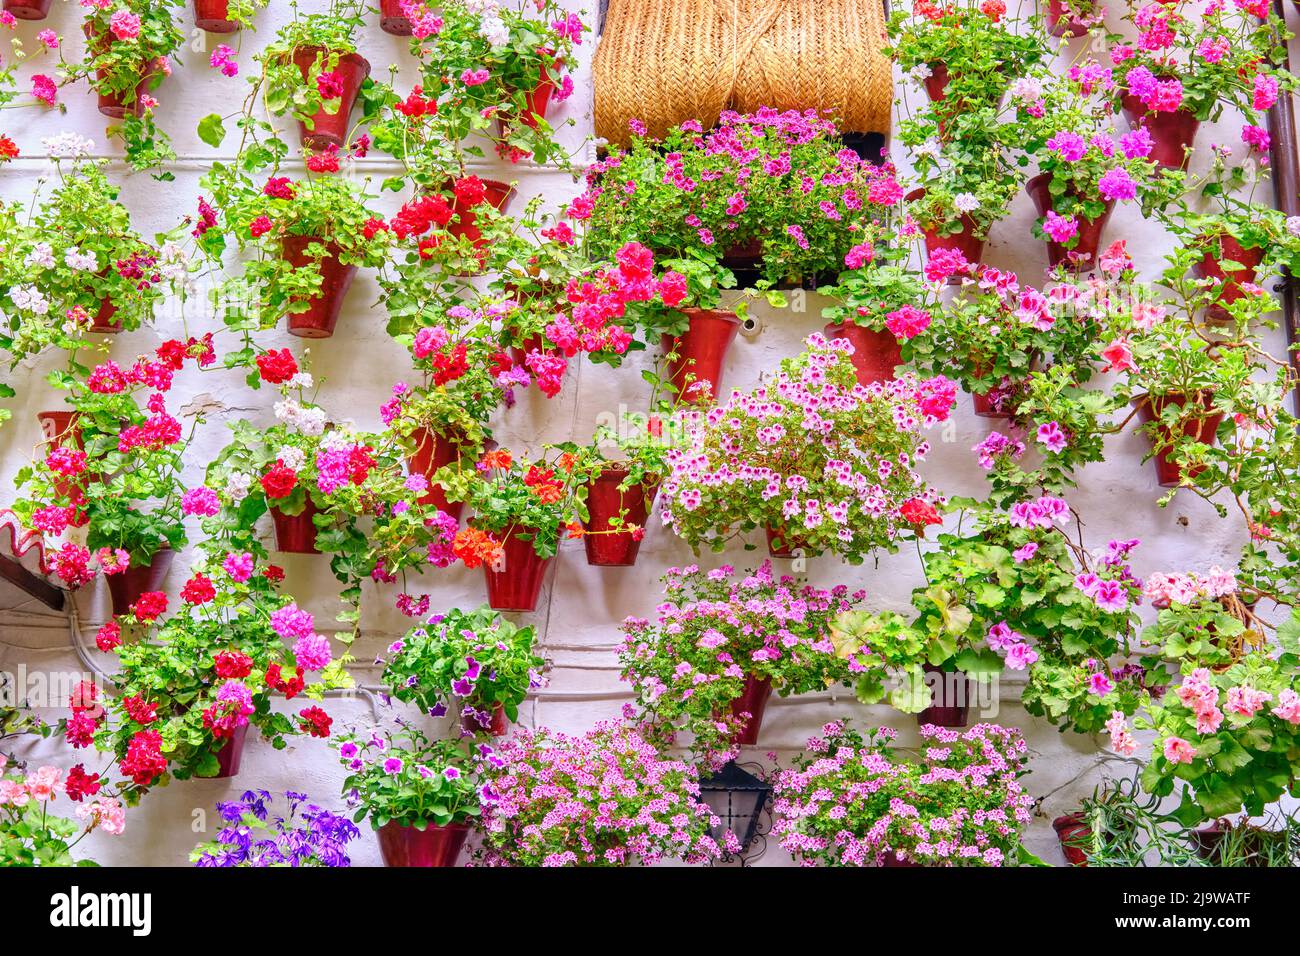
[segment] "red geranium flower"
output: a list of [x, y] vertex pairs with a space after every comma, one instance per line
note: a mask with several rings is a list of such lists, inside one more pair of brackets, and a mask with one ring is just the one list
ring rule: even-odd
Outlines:
[[291, 494], [297, 483], [297, 474], [278, 460], [276, 465], [259, 480], [267, 497], [273, 499], [284, 498]]
[[280, 384], [288, 381], [299, 372], [299, 367], [293, 354], [286, 348], [276, 350], [270, 350], [258, 356], [256, 362], [261, 378], [271, 384]]

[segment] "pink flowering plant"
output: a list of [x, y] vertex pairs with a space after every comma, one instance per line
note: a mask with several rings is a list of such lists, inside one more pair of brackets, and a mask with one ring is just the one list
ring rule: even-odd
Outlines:
[[669, 569], [663, 578], [665, 599], [657, 608], [657, 621], [631, 617], [623, 623], [624, 640], [620, 653], [623, 679], [633, 685], [645, 714], [668, 733], [685, 730], [693, 735], [695, 750], [718, 764], [737, 752], [731, 738], [744, 720], [736, 710], [747, 682], [768, 682], [782, 696], [821, 691], [848, 677], [827, 631], [832, 618], [849, 610], [865, 596], [842, 585], [829, 590], [797, 585], [792, 577], [774, 575], [768, 560], [755, 571], [740, 575], [729, 565], [707, 572], [695, 566]]
[[[109, 796], [97, 797], [100, 787], [99, 774], [86, 774], [82, 764], [69, 771], [47, 765], [34, 769], [9, 764], [7, 758], [0, 754], [0, 866], [30, 867], [45, 866], [97, 866], [93, 859], [73, 857], [72, 850], [88, 835], [97, 829], [114, 836], [124, 832], [124, 814], [121, 802]], [[67, 807], [73, 816], [63, 816], [56, 812], [60, 796], [76, 806]]]
[[[122, 107], [122, 121], [108, 131], [122, 140], [127, 163], [136, 171], [158, 168], [177, 157], [166, 134], [155, 124], [154, 111], [159, 104], [152, 94], [172, 71], [172, 58], [180, 51], [185, 38], [174, 11], [184, 6], [180, 0], [109, 0], [83, 4], [87, 8], [83, 25], [88, 47], [84, 62], [66, 64], [61, 72], [67, 82], [86, 78], [97, 94]], [[161, 172], [154, 177], [166, 181], [173, 179], [171, 172]]]
[[927, 329], [938, 300], [933, 288], [907, 263], [911, 253], [909, 238], [916, 231], [905, 223], [897, 228], [882, 227], [865, 230], [861, 242], [848, 252], [836, 282], [819, 288], [818, 292], [838, 300], [835, 304], [824, 308], [821, 315], [833, 323], [855, 324], [877, 332], [887, 329], [899, 342], [907, 341]]
[[383, 678], [397, 700], [414, 703], [432, 716], [443, 716], [452, 704], [466, 728], [489, 728], [494, 710], [500, 709], [511, 722], [517, 721], [519, 708], [529, 692], [542, 684], [541, 672], [545, 662], [535, 651], [536, 634], [532, 626], [519, 627], [485, 606], [468, 612], [456, 608], [432, 616], [389, 646]]
[[[548, 730], [521, 730], [481, 760], [485, 777], [482, 845], [475, 857], [482, 865], [536, 867], [649, 865], [675, 859], [696, 864], [716, 860], [722, 852], [710, 831], [721, 822], [701, 799], [697, 767], [662, 754], [633, 724], [604, 722], [582, 736], [568, 736]], [[736, 837], [727, 831], [728, 850], [740, 849]]]
[[337, 736], [339, 761], [348, 772], [341, 789], [349, 807], [354, 808], [353, 821], [358, 823], [367, 818], [375, 831], [390, 824], [424, 830], [431, 826], [461, 825], [473, 822], [480, 815], [481, 761], [491, 759], [493, 748], [487, 744], [472, 745], [472, 738], [433, 738], [406, 721], [397, 718], [395, 728], [382, 728], [363, 733], [354, 729]]
[[953, 405], [955, 385], [942, 377], [922, 381], [912, 376], [867, 387], [858, 384], [847, 341], [828, 342], [819, 334], [812, 334], [802, 355], [784, 361], [774, 381], [749, 393], [733, 392], [725, 404], [705, 412], [679, 412], [685, 440], [668, 454], [669, 472], [660, 490], [664, 523], [694, 548], [703, 542], [720, 552], [732, 538], [763, 526], [785, 541], [814, 553], [833, 552], [855, 564], [876, 549], [893, 550], [903, 537], [923, 534], [925, 525], [939, 521], [934, 504], [943, 500], [914, 470], [930, 447], [921, 437], [922, 429], [946, 419]]
[[1019, 731], [994, 724], [979, 724], [963, 732], [927, 725], [921, 728], [922, 748], [915, 758], [907, 759], [889, 744], [897, 735], [891, 728], [872, 729], [865, 736], [839, 721], [824, 725], [821, 737], [812, 738], [793, 766], [778, 773], [774, 790], [773, 833], [802, 866], [876, 866], [900, 863], [928, 866], [997, 866], [1040, 863], [1021, 845], [1020, 836], [1032, 819], [1033, 799], [1020, 782], [1029, 751]]

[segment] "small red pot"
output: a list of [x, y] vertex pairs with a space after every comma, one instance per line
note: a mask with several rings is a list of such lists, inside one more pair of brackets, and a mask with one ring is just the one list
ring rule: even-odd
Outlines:
[[[1105, 227], [1114, 206], [1113, 201], [1107, 201], [1103, 214], [1096, 219], [1078, 218], [1077, 242], [1073, 250], [1068, 250], [1061, 244], [1048, 240], [1049, 262], [1053, 268], [1063, 262], [1073, 262], [1075, 271], [1089, 271], [1095, 267], [1097, 254]], [[1052, 174], [1040, 174], [1027, 182], [1026, 189], [1033, 200], [1040, 217], [1053, 208], [1049, 187]]]
[[806, 549], [806, 543], [798, 538], [786, 537], [782, 530], [768, 527], [765, 531], [769, 555], [776, 558], [789, 559], [796, 557], [797, 553]]
[[[669, 363], [669, 380], [677, 390], [676, 404], [711, 404], [715, 402], [721, 389], [722, 373], [727, 353], [739, 330], [740, 320], [733, 312], [687, 308], [680, 310], [688, 316], [688, 329], [677, 338], [665, 333], [661, 338], [661, 346], [665, 355], [676, 352], [679, 358]], [[690, 396], [683, 394], [688, 373], [694, 373]]]
[[939, 684], [931, 692], [931, 705], [920, 712], [917, 716], [918, 725], [933, 724], [941, 727], [958, 728], [967, 726], [969, 715], [969, 703], [971, 699], [970, 682], [962, 671], [944, 672], [941, 668], [928, 664], [923, 664], [923, 670], [928, 674], [942, 674]]
[[[344, 265], [340, 260], [341, 249], [333, 243], [327, 243], [327, 256], [320, 260], [321, 291], [310, 299], [308, 310], [298, 313], [290, 313], [288, 317], [288, 331], [296, 337], [323, 338], [332, 336], [343, 306], [344, 300], [356, 273], [356, 265]], [[285, 236], [282, 241], [282, 256], [295, 268], [303, 268], [313, 261], [306, 252], [309, 245], [320, 240], [303, 236]]]
[[1064, 856], [1071, 866], [1086, 867], [1088, 863], [1088, 856], [1083, 847], [1070, 844], [1090, 834], [1091, 828], [1082, 812], [1075, 812], [1055, 818], [1052, 824], [1060, 842]]
[[483, 565], [490, 608], [494, 610], [528, 612], [535, 611], [546, 569], [551, 559], [538, 557], [531, 540], [524, 540], [519, 537], [519, 532], [530, 533], [530, 529], [515, 529], [504, 540], [504, 557], [500, 571], [487, 564]]
[[412, 431], [411, 436], [418, 446], [408, 459], [412, 473], [424, 475], [430, 482], [429, 489], [417, 500], [420, 505], [431, 505], [459, 520], [463, 509], [463, 502], [449, 502], [442, 486], [432, 483], [432, 477], [438, 470], [451, 464], [459, 459], [461, 443], [454, 438], [421, 427]]
[[872, 330], [850, 322], [827, 324], [824, 331], [828, 339], [835, 340], [841, 339], [849, 341], [855, 347], [851, 357], [860, 385], [867, 386], [879, 382], [886, 382], [894, 380], [896, 367], [902, 363], [900, 343], [888, 329]]
[[68, 439], [79, 449], [83, 448], [83, 444], [81, 432], [76, 423], [79, 413], [72, 411], [43, 411], [37, 413], [37, 419], [41, 427], [44, 440], [51, 445], [64, 444]]
[[228, 0], [194, 0], [195, 16], [195, 27], [208, 33], [227, 34], [239, 31], [241, 25], [228, 19]]
[[315, 545], [317, 530], [312, 519], [319, 510], [308, 496], [305, 509], [297, 515], [288, 515], [275, 506], [270, 507], [276, 537], [276, 549], [281, 552], [303, 554], [321, 554]]
[[[1214, 279], [1222, 285], [1215, 302], [1207, 308], [1207, 317], [1215, 321], [1228, 321], [1230, 316], [1225, 306], [1245, 296], [1240, 287], [1242, 283], [1256, 283], [1256, 271], [1262, 260], [1264, 252], [1262, 248], [1245, 248], [1230, 235], [1221, 234], [1216, 236], [1206, 236], [1199, 239], [1198, 244], [1206, 247], [1205, 256], [1192, 267], [1198, 277]], [[1236, 262], [1245, 268], [1228, 272], [1222, 269], [1220, 263], [1225, 260]]]
[[463, 712], [460, 721], [462, 729], [471, 734], [486, 733], [494, 737], [500, 737], [505, 736], [509, 728], [509, 721], [502, 705], [499, 701], [493, 705], [488, 723], [484, 725], [479, 717]]
[[239, 771], [249, 725], [245, 724], [236, 728], [231, 736], [216, 754], [219, 770], [213, 779], [222, 779], [231, 778], [237, 775]]
[[100, 307], [93, 316], [89, 330], [96, 333], [105, 334], [115, 334], [123, 331], [122, 323], [113, 321], [118, 311], [117, 307], [112, 303], [110, 298], [106, 296], [101, 300]]
[[[936, 251], [944, 249], [953, 249], [961, 252], [968, 262], [975, 264], [982, 262], [985, 241], [974, 237], [976, 224], [969, 215], [963, 214], [959, 220], [963, 227], [960, 231], [947, 235], [940, 235], [932, 230], [924, 230], [923, 235], [927, 256], [932, 256]], [[924, 190], [914, 190], [905, 197], [911, 203], [924, 197]], [[953, 285], [961, 283], [960, 275], [949, 276], [948, 284]]]
[[765, 708], [772, 691], [771, 679], [761, 679], [753, 675], [747, 675], [741, 695], [731, 703], [731, 713], [737, 717], [743, 713], [749, 713], [751, 717], [743, 718], [744, 722], [732, 739], [734, 744], [753, 745], [757, 743]]
[[1073, 15], [1067, 15], [1066, 4], [1061, 0], [1049, 0], [1048, 7], [1047, 22], [1050, 35], [1057, 37], [1077, 38], [1087, 35], [1089, 31], [1088, 27], [1081, 18]]
[[[314, 150], [326, 150], [329, 146], [342, 147], [346, 141], [350, 126], [350, 116], [362, 84], [369, 75], [371, 67], [368, 61], [357, 53], [347, 53], [340, 55], [336, 69], [342, 80], [344, 88], [338, 112], [331, 114], [322, 109], [315, 114], [310, 132], [305, 123], [300, 122], [302, 144]], [[323, 52], [321, 47], [301, 47], [294, 51], [293, 60], [306, 80], [317, 55]]]
[[[454, 236], [468, 238], [476, 249], [481, 249], [487, 242], [477, 226], [477, 213], [473, 207], [463, 207], [455, 200], [452, 186], [449, 181], [443, 188], [452, 195], [451, 204], [455, 217], [446, 229]], [[512, 185], [495, 180], [483, 179], [483, 183], [486, 188], [486, 202], [499, 212], [504, 211], [515, 191]]]
[[163, 547], [156, 552], [148, 565], [141, 566], [133, 564], [124, 571], [106, 576], [110, 593], [112, 612], [115, 617], [128, 613], [130, 607], [146, 592], [162, 590], [162, 584], [174, 559], [174, 553], [170, 547]]
[[1199, 125], [1199, 120], [1189, 112], [1181, 109], [1170, 112], [1150, 112], [1138, 97], [1126, 93], [1121, 102], [1122, 110], [1132, 130], [1145, 125], [1153, 141], [1153, 148], [1149, 158], [1162, 166], [1173, 169], [1185, 169], [1190, 155], [1189, 150], [1195, 138]]
[[424, 831], [391, 820], [376, 831], [382, 857], [387, 867], [454, 867], [468, 833], [468, 825], [455, 823], [442, 826], [429, 823]]
[[[1144, 423], [1153, 421], [1160, 416], [1168, 403], [1182, 407], [1187, 399], [1183, 394], [1171, 393], [1161, 396], [1144, 395], [1132, 400], [1140, 419]], [[1223, 418], [1222, 413], [1213, 412], [1204, 419], [1186, 421], [1181, 427], [1181, 435], [1206, 444], [1214, 443], [1217, 429]], [[1172, 457], [1173, 448], [1169, 447], [1155, 455], [1158, 482], [1161, 487], [1177, 487], [1182, 481], [1182, 470]], [[1207, 411], [1212, 407], [1213, 395], [1207, 392], [1199, 392], [1198, 398]], [[1166, 425], [1162, 425], [1158, 427], [1162, 445], [1174, 439]], [[1188, 478], [1195, 478], [1205, 467], [1196, 466], [1189, 471]]]
[[[133, 100], [128, 103], [128, 95], [124, 93], [97, 93], [98, 109], [102, 115], [115, 119], [124, 119], [129, 113], [139, 117], [145, 112], [142, 98], [147, 91], [152, 78], [151, 74], [142, 77], [135, 87]], [[101, 37], [96, 37], [89, 22], [83, 24], [83, 33], [86, 37], [89, 49], [88, 56], [94, 57], [97, 50], [102, 51], [106, 41]], [[107, 72], [100, 69], [97, 73], [97, 82], [103, 82], [107, 76]]]
[[583, 537], [588, 564], [594, 566], [616, 567], [634, 565], [639, 551], [640, 543], [630, 531], [609, 532], [611, 519], [623, 518], [625, 523], [638, 525], [644, 530], [648, 520], [650, 508], [657, 493], [657, 484], [636, 483], [622, 492], [619, 487], [629, 473], [626, 469], [616, 466], [608, 466], [589, 483], [587, 504], [589, 517], [585, 525], [587, 534]]
[[993, 419], [1006, 419], [1010, 417], [1008, 413], [994, 406], [993, 398], [990, 391], [981, 393], [972, 393], [974, 412], [979, 417]]
[[[543, 65], [538, 85], [525, 96], [525, 109], [519, 118], [520, 122], [531, 128], [536, 128], [539, 120], [545, 118], [553, 95], [557, 88], [555, 81], [546, 65]], [[509, 135], [509, 126], [504, 120], [498, 120], [498, 129], [503, 139]], [[555, 65], [560, 65], [557, 60]]]
[[880, 866], [887, 868], [923, 868], [924, 865], [906, 858], [902, 859], [897, 858], [893, 852], [888, 852], [880, 859]]
[[384, 32], [394, 36], [408, 37], [413, 35], [413, 27], [409, 20], [402, 12], [400, 0], [380, 0], [380, 27]]
[[53, 0], [4, 0], [3, 7], [4, 12], [10, 13], [16, 18], [26, 20], [44, 20], [48, 15]]
[[931, 70], [931, 75], [925, 79], [924, 84], [927, 94], [932, 102], [939, 102], [946, 98], [946, 87], [949, 81], [949, 73], [946, 65], [941, 63], [930, 64]]

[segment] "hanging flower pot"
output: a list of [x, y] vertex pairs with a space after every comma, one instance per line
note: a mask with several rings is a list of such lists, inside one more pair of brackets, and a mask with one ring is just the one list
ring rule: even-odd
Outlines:
[[423, 831], [391, 820], [376, 831], [382, 857], [387, 867], [454, 867], [468, 833], [468, 825], [455, 823], [440, 826], [429, 822]]
[[417, 500], [420, 505], [432, 505], [459, 521], [463, 508], [463, 502], [449, 502], [442, 486], [434, 483], [431, 478], [438, 470], [451, 464], [459, 459], [461, 442], [457, 436], [447, 436], [424, 427], [412, 430], [411, 437], [416, 443], [416, 450], [410, 456], [408, 460], [412, 473], [424, 475], [430, 482], [429, 489]]
[[[321, 281], [321, 291], [309, 300], [308, 310], [288, 315], [288, 332], [299, 337], [323, 338], [332, 336], [340, 314], [345, 297], [356, 273], [356, 265], [344, 265], [340, 260], [341, 250], [335, 243], [325, 243], [327, 253], [319, 262]], [[296, 269], [302, 269], [314, 261], [306, 254], [310, 243], [322, 241], [314, 237], [300, 236], [285, 236], [282, 241], [282, 256]]]
[[764, 251], [764, 246], [761, 238], [753, 238], [744, 243], [730, 246], [725, 251], [721, 260], [721, 264], [732, 271], [739, 270], [756, 270], [761, 267]]
[[1125, 94], [1121, 100], [1122, 110], [1132, 130], [1144, 126], [1150, 135], [1153, 143], [1150, 159], [1164, 167], [1172, 169], [1185, 169], [1190, 155], [1189, 151], [1199, 127], [1199, 120], [1185, 109], [1151, 112], [1139, 98], [1131, 94]]
[[219, 770], [213, 779], [225, 779], [235, 777], [239, 771], [249, 725], [245, 724], [235, 728], [230, 737], [216, 754]]
[[[1268, 866], [1268, 844], [1273, 843], [1285, 848], [1287, 837], [1285, 831], [1273, 831], [1249, 824], [1235, 828], [1228, 820], [1216, 820], [1209, 826], [1196, 829], [1191, 832], [1192, 841], [1199, 856], [1217, 866], [1224, 866], [1225, 840], [1232, 836], [1229, 846], [1233, 857], [1245, 857], [1230, 861], [1234, 865]], [[1235, 836], [1234, 830], [1241, 834]]]
[[4, 0], [3, 7], [4, 12], [12, 14], [16, 18], [26, 20], [44, 20], [48, 15], [53, 0]]
[[[101, 114], [112, 119], [124, 119], [129, 113], [139, 118], [144, 112], [144, 103], [143, 98], [148, 90], [153, 74], [145, 74], [138, 82], [133, 91], [119, 92], [97, 92], [98, 109]], [[91, 23], [85, 22], [82, 29], [89, 47], [88, 56], [93, 57], [104, 48], [106, 42], [103, 37], [95, 36]], [[96, 70], [97, 84], [101, 84], [108, 79], [107, 70]]]
[[412, 25], [401, 9], [401, 0], [380, 0], [380, 27], [384, 32], [394, 36], [407, 37], [414, 35]]
[[769, 555], [776, 558], [791, 559], [802, 555], [806, 550], [806, 542], [796, 537], [788, 536], [783, 529], [768, 527], [765, 531]]
[[[1230, 321], [1230, 314], [1225, 307], [1246, 295], [1241, 288], [1242, 283], [1251, 284], [1256, 282], [1256, 271], [1262, 261], [1264, 250], [1260, 248], [1245, 248], [1232, 236], [1224, 234], [1214, 236], [1202, 236], [1197, 241], [1197, 246], [1205, 246], [1205, 254], [1199, 262], [1194, 263], [1193, 268], [1198, 277], [1213, 279], [1220, 283], [1221, 288], [1215, 302], [1207, 308], [1207, 317], [1214, 321]], [[1226, 271], [1220, 265], [1226, 260], [1239, 264], [1243, 268]]]
[[886, 868], [919, 868], [924, 865], [906, 858], [898, 858], [893, 851], [889, 851], [881, 859], [880, 866]]
[[940, 102], [946, 98], [946, 90], [949, 80], [949, 73], [946, 65], [942, 63], [931, 63], [930, 68], [930, 75], [925, 79], [924, 84], [927, 94], [932, 102]]
[[1067, 9], [1067, 4], [1062, 0], [1049, 0], [1048, 7], [1047, 21], [1050, 35], [1057, 37], [1063, 37], [1073, 39], [1085, 36], [1089, 31], [1088, 25], [1079, 17]]
[[[456, 216], [446, 229], [454, 236], [468, 238], [476, 249], [482, 249], [487, 242], [477, 224], [476, 207], [465, 206], [455, 199], [452, 184], [449, 180], [444, 187], [445, 191], [453, 193], [451, 207]], [[486, 195], [486, 202], [499, 212], [504, 211], [515, 192], [514, 187], [507, 183], [489, 179], [481, 179]]]
[[[969, 263], [981, 263], [986, 240], [975, 238], [976, 223], [969, 214], [962, 214], [959, 221], [962, 227], [959, 231], [942, 236], [935, 230], [922, 230], [927, 257], [934, 255], [937, 250], [959, 250]], [[914, 202], [926, 195], [924, 190], [919, 189], [911, 191], [906, 197], [907, 201]], [[963, 276], [955, 274], [948, 277], [948, 284], [959, 284]]]
[[868, 386], [877, 382], [886, 382], [894, 380], [896, 367], [902, 363], [901, 347], [895, 336], [888, 329], [876, 330], [869, 329], [852, 322], [846, 322], [827, 324], [824, 330], [827, 338], [833, 340], [848, 340], [853, 346], [854, 350], [850, 357], [861, 385]]
[[494, 737], [500, 737], [505, 736], [509, 728], [509, 722], [502, 703], [496, 702], [488, 712], [478, 709], [471, 712], [467, 706], [462, 712], [460, 720], [462, 729], [471, 734], [486, 733]]
[[226, 34], [237, 32], [240, 28], [239, 24], [229, 19], [228, 12], [228, 0], [194, 0], [195, 16], [195, 27], [208, 33]]
[[83, 443], [80, 428], [76, 425], [78, 413], [74, 411], [45, 411], [37, 413], [37, 420], [41, 427], [44, 440], [51, 445], [64, 444], [70, 441], [79, 449], [83, 447]]
[[743, 745], [753, 745], [757, 743], [765, 708], [772, 691], [772, 684], [770, 678], [759, 678], [754, 675], [747, 675], [741, 695], [732, 702], [731, 707], [732, 714], [738, 717], [743, 713], [750, 713], [749, 718], [743, 718], [743, 724], [733, 737], [733, 743]]
[[[1202, 419], [1190, 418], [1181, 424], [1181, 437], [1187, 437], [1206, 444], [1212, 444], [1223, 417], [1222, 412], [1212, 411], [1213, 395], [1205, 390], [1196, 394], [1207, 415]], [[1183, 477], [1182, 469], [1173, 459], [1173, 449], [1170, 443], [1175, 440], [1167, 425], [1157, 425], [1161, 444], [1165, 448], [1155, 455], [1158, 484], [1163, 487], [1178, 487]], [[1162, 396], [1145, 395], [1134, 399], [1133, 403], [1142, 422], [1146, 423], [1158, 419], [1167, 405], [1184, 406], [1187, 397], [1178, 393], [1168, 393]], [[1194, 479], [1205, 467], [1196, 466], [1190, 470], [1187, 477]]]
[[[1095, 267], [1097, 252], [1101, 244], [1103, 232], [1114, 205], [1113, 200], [1107, 200], [1102, 214], [1094, 220], [1076, 216], [1078, 224], [1077, 241], [1074, 248], [1067, 250], [1063, 245], [1052, 240], [1048, 240], [1049, 262], [1052, 268], [1063, 262], [1072, 263], [1071, 268], [1080, 271], [1089, 271]], [[1054, 208], [1050, 191], [1051, 173], [1037, 175], [1027, 182], [1026, 189], [1033, 201], [1041, 217]]]
[[[357, 53], [340, 54], [335, 70], [342, 82], [343, 88], [338, 111], [332, 115], [323, 108], [314, 115], [310, 131], [305, 122], [300, 122], [302, 144], [314, 150], [324, 150], [331, 146], [342, 147], [346, 141], [351, 123], [350, 116], [362, 84], [370, 72], [370, 63]], [[306, 82], [318, 54], [327, 57], [323, 48], [314, 46], [297, 48], [292, 55]]]
[[[686, 308], [680, 310], [687, 315], [689, 324], [685, 332], [675, 337], [665, 333], [661, 338], [661, 346], [665, 355], [676, 352], [677, 357], [668, 367], [670, 381], [677, 390], [677, 403], [713, 404], [721, 390], [722, 372], [727, 353], [739, 330], [740, 320], [734, 313], [718, 310]], [[694, 374], [694, 380], [687, 386], [687, 374]]]
[[532, 540], [522, 540], [519, 533], [532, 534], [532, 529], [513, 529], [503, 542], [504, 556], [498, 567], [483, 564], [490, 608], [494, 610], [530, 612], [536, 609], [545, 572], [551, 559], [537, 556]]
[[101, 301], [100, 307], [93, 316], [89, 330], [96, 333], [105, 334], [115, 334], [124, 331], [120, 322], [113, 322], [118, 310], [109, 297], [105, 296]]
[[297, 515], [287, 515], [279, 507], [271, 506], [270, 511], [274, 526], [277, 550], [285, 553], [314, 554], [320, 553], [315, 544], [317, 531], [312, 519], [319, 510], [308, 495], [305, 509]]
[[[589, 482], [587, 504], [589, 516], [585, 526], [584, 544], [589, 565], [607, 567], [632, 566], [636, 560], [651, 506], [657, 493], [657, 483], [636, 483], [623, 490], [619, 487], [628, 475], [627, 469], [611, 464]], [[625, 524], [634, 524], [642, 529], [639, 536], [631, 531], [610, 531], [610, 521], [621, 516]]]
[[919, 725], [932, 724], [942, 727], [954, 728], [967, 726], [969, 715], [970, 681], [962, 671], [946, 671], [927, 663], [922, 666], [925, 674], [936, 674], [941, 675], [931, 693], [931, 704], [916, 716]]
[[[557, 60], [552, 64], [542, 63], [539, 84], [525, 95], [525, 108], [519, 118], [520, 122], [533, 129], [537, 128], [539, 119], [545, 119], [553, 95], [557, 87], [549, 68], [551, 66], [559, 66], [562, 61]], [[498, 119], [498, 129], [502, 138], [509, 137], [509, 126], [504, 120]]]
[[1070, 865], [1084, 867], [1088, 866], [1088, 855], [1082, 846], [1074, 845], [1091, 832], [1091, 828], [1082, 812], [1074, 812], [1054, 819], [1052, 824], [1060, 842], [1064, 856]]
[[162, 590], [162, 584], [172, 563], [174, 552], [168, 545], [155, 552], [149, 564], [141, 566], [133, 564], [125, 570], [111, 575], [106, 575], [111, 599], [112, 612], [115, 617], [128, 613], [131, 606], [146, 592]]

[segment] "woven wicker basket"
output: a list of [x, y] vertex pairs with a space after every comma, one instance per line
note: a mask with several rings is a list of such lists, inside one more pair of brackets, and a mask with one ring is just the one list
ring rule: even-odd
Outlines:
[[831, 111], [844, 131], [888, 133], [893, 95], [891, 63], [879, 52], [885, 41], [883, 0], [610, 0], [604, 33], [594, 59], [596, 133], [613, 143], [626, 144], [629, 119], [640, 119], [655, 137], [691, 117], [711, 126], [725, 108], [748, 112], [766, 106], [781, 109], [814, 109]]

